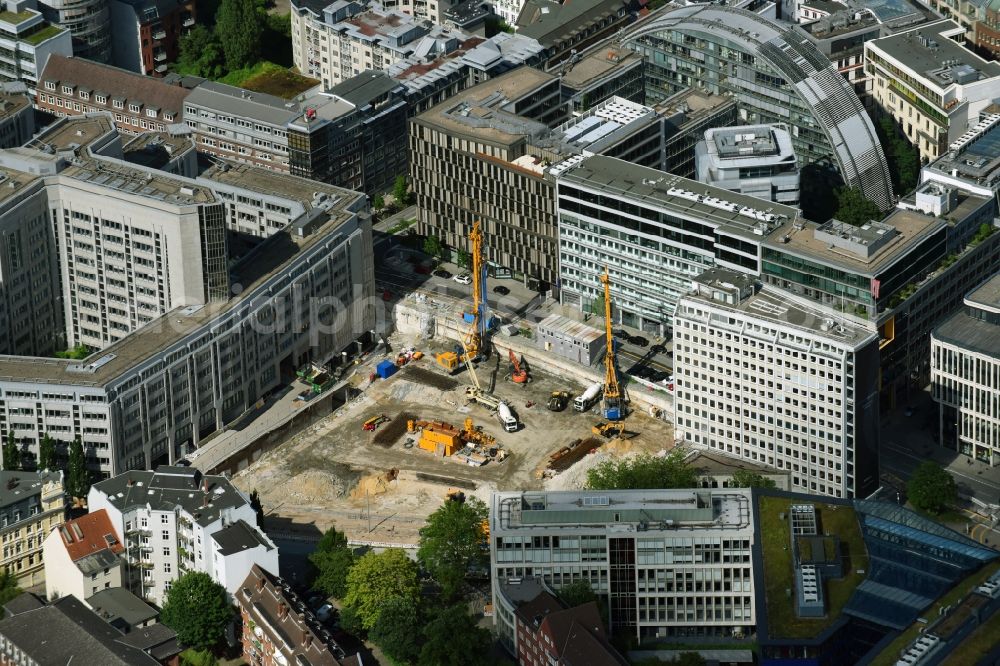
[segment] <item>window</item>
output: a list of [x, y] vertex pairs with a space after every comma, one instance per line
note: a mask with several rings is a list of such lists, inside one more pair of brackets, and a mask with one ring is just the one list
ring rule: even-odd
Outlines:
[[168, 540], [170, 539], [170, 535], [169, 531], [165, 530], [163, 530], [161, 535], [163, 540]]
[[123, 109], [124, 107], [124, 100], [118, 99], [114, 99], [113, 102], [113, 107], [117, 109]]
[[72, 95], [73, 93], [73, 87], [64, 85], [65, 86], [62, 86], [61, 90], [63, 94]]
[[95, 95], [95, 101], [100, 104], [105, 104], [107, 103], [107, 99], [105, 95], [104, 95], [99, 94]]
[[57, 87], [55, 82], [50, 81], [46, 81], [45, 84], [45, 89], [55, 91]]
[[169, 518], [168, 514], [162, 514], [161, 517], [161, 524], [169, 524]]
[[130, 103], [129, 106], [129, 111], [133, 113], [139, 113], [141, 109], [141, 105], [134, 103]]
[[146, 112], [147, 117], [155, 118], [157, 116], [157, 112], [156, 109], [147, 109]]
[[90, 93], [85, 91], [81, 91], [79, 94], [80, 99], [85, 100], [89, 100], [90, 97]]

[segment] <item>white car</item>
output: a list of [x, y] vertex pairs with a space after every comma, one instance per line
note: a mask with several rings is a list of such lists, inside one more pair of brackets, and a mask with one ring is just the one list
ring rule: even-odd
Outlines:
[[467, 273], [463, 273], [453, 277], [453, 280], [460, 284], [467, 285], [471, 284], [472, 278], [471, 280], [471, 275]]

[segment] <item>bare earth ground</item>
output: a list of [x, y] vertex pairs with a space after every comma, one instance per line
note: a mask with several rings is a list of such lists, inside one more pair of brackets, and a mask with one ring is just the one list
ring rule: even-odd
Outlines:
[[[244, 491], [258, 490], [266, 513], [294, 523], [314, 524], [321, 532], [334, 524], [354, 540], [414, 545], [427, 516], [441, 504], [448, 488], [459, 488], [488, 502], [491, 491], [513, 489], [563, 489], [583, 487], [587, 469], [603, 458], [640, 452], [655, 453], [673, 447], [672, 425], [638, 413], [629, 417], [627, 431], [638, 433], [628, 441], [605, 445], [554, 478], [542, 480], [541, 473], [551, 453], [575, 440], [592, 436], [591, 427], [600, 420], [598, 410], [583, 415], [568, 408], [563, 413], [549, 412], [544, 405], [551, 392], [560, 388], [577, 395], [583, 388], [535, 370], [528, 387], [516, 386], [504, 378], [508, 371], [506, 358], [497, 365], [495, 357], [476, 370], [481, 383], [488, 384], [495, 370], [495, 394], [510, 401], [525, 427], [515, 433], [505, 433], [494, 416], [478, 405], [465, 406], [463, 391], [470, 378], [464, 371], [454, 376], [459, 385], [451, 390], [442, 390], [417, 381], [410, 368], [419, 367], [445, 377], [432, 355], [444, 347], [443, 342], [419, 343], [426, 355], [387, 380], [378, 380], [365, 390], [364, 395], [324, 420], [280, 445], [233, 479]], [[392, 418], [405, 412], [427, 420], [441, 420], [460, 426], [468, 415], [511, 454], [503, 463], [490, 462], [482, 467], [470, 467], [452, 458], [439, 458], [414, 446], [406, 449], [404, 441], [415, 436], [405, 432], [387, 447], [373, 442], [375, 433], [362, 431], [361, 425], [367, 418], [383, 413]], [[359, 367], [358, 375], [366, 378], [380, 356]], [[393, 345], [396, 350], [415, 341], [394, 336]], [[386, 471], [398, 469], [398, 479], [386, 481]]]

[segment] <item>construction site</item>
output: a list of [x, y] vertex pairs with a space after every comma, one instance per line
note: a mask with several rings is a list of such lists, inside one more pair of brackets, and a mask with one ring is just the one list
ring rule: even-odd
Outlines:
[[[576, 375], [545, 364], [542, 350], [498, 335], [482, 296], [485, 284], [478, 224], [470, 234], [474, 280], [472, 299], [454, 326], [455, 335], [432, 335], [400, 327], [376, 351], [361, 360], [348, 378], [357, 396], [304, 430], [293, 435], [234, 476], [234, 483], [246, 491], [258, 490], [267, 515], [284, 525], [309, 525], [321, 532], [334, 524], [357, 543], [414, 545], [427, 516], [442, 504], [449, 492], [460, 491], [487, 501], [494, 490], [583, 487], [587, 469], [609, 457], [671, 450], [674, 441], [672, 426], [653, 409], [630, 399], [627, 387], [619, 379], [610, 327], [600, 376]], [[296, 390], [316, 386], [314, 376], [298, 378]], [[607, 309], [612, 308], [612, 287], [604, 276]]]

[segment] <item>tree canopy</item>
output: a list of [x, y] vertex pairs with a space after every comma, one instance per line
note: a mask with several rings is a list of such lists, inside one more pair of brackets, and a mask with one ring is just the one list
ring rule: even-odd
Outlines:
[[183, 73], [214, 79], [223, 76], [225, 72], [225, 56], [220, 42], [216, 35], [203, 24], [198, 23], [185, 35], [179, 41], [178, 69]]
[[772, 479], [765, 477], [761, 474], [747, 470], [739, 469], [733, 473], [729, 483], [730, 487], [743, 488], [773, 488], [777, 486]]
[[886, 115], [881, 117], [876, 125], [877, 132], [886, 157], [894, 190], [898, 194], [908, 193], [916, 187], [918, 181], [920, 169], [920, 161], [919, 150], [908, 141], [899, 131], [895, 122], [890, 116]]
[[425, 642], [421, 649], [417, 666], [476, 666], [488, 663], [492, 639], [488, 631], [478, 626], [475, 618], [470, 615], [464, 603], [442, 609], [426, 625], [424, 629]]
[[488, 518], [488, 507], [476, 497], [470, 497], [463, 502], [448, 500], [428, 517], [427, 523], [420, 530], [418, 558], [421, 564], [441, 586], [445, 598], [455, 598], [460, 591], [463, 582], [470, 568], [475, 565], [485, 565], [488, 561], [488, 552], [484, 547], [482, 524]]
[[957, 488], [954, 478], [937, 463], [927, 460], [917, 467], [908, 482], [907, 489], [909, 499], [915, 508], [929, 513], [936, 514], [944, 510], [956, 500], [957, 494]]
[[443, 250], [443, 246], [439, 237], [432, 234], [426, 237], [423, 244], [423, 252], [434, 257], [440, 257]]
[[697, 471], [684, 461], [685, 453], [680, 449], [675, 449], [663, 457], [642, 454], [631, 458], [614, 458], [599, 463], [587, 471], [587, 487], [594, 490], [694, 488], [698, 483]]
[[405, 175], [400, 175], [395, 179], [393, 190], [393, 197], [397, 204], [404, 207], [409, 201], [409, 196], [407, 179]]
[[56, 460], [55, 441], [47, 434], [43, 434], [39, 444], [38, 469], [43, 470], [55, 470], [57, 465]]
[[160, 618], [163, 623], [175, 631], [181, 644], [200, 650], [212, 648], [222, 640], [227, 625], [233, 617], [232, 609], [228, 602], [225, 588], [214, 581], [207, 573], [193, 571], [183, 575], [174, 582], [167, 594]]
[[883, 217], [881, 211], [877, 205], [866, 198], [861, 190], [857, 188], [842, 188], [837, 191], [838, 208], [835, 214], [836, 219], [853, 226], [861, 226], [873, 220], [879, 220]]
[[347, 574], [357, 559], [348, 545], [347, 535], [333, 527], [326, 531], [317, 544], [315, 551], [307, 557], [316, 570], [315, 577], [312, 583], [312, 588], [326, 595], [340, 599], [344, 597], [347, 591]]
[[5, 568], [0, 568], [0, 619], [6, 614], [3, 609], [3, 605], [20, 595], [22, 591], [17, 582], [16, 576]]
[[20, 447], [16, 441], [12, 430], [8, 432], [2, 451], [2, 467], [4, 471], [15, 471], [21, 469], [21, 454]]
[[415, 598], [393, 597], [383, 603], [379, 614], [367, 637], [396, 663], [412, 663], [419, 658], [422, 641], [422, 620], [419, 604]]
[[226, 67], [229, 71], [238, 70], [254, 63], [260, 53], [264, 24], [262, 17], [254, 0], [222, 0], [216, 15], [216, 34], [221, 45]]
[[356, 613], [363, 629], [370, 630], [374, 626], [385, 602], [394, 597], [416, 600], [419, 593], [419, 587], [416, 564], [400, 549], [388, 549], [380, 553], [369, 552], [359, 559], [351, 568], [347, 576], [347, 589], [343, 601], [344, 606]]
[[90, 473], [86, 465], [86, 459], [81, 440], [78, 436], [70, 446], [66, 485], [68, 494], [72, 497], [81, 498], [87, 497], [90, 487]]

